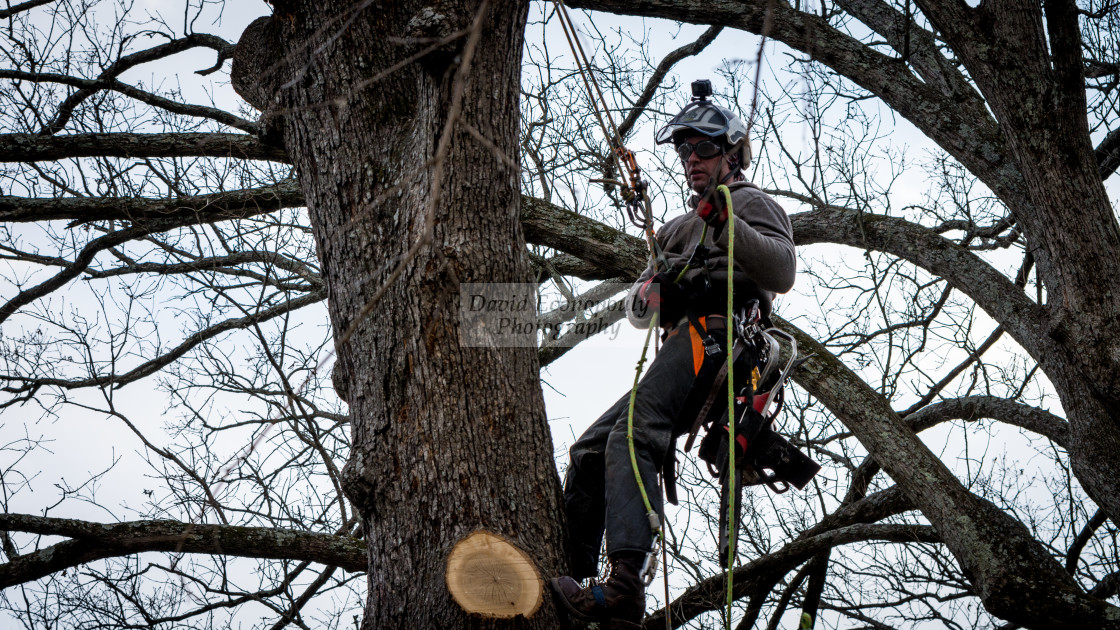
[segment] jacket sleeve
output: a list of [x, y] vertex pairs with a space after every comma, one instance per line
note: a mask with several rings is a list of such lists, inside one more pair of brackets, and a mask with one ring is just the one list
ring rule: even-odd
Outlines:
[[[732, 203], [734, 212], [735, 252], [735, 269], [744, 273], [763, 289], [784, 294], [792, 288], [796, 272], [796, 258], [791, 222], [782, 208], [768, 195], [752, 187], [743, 187], [732, 192]], [[715, 242], [716, 247], [726, 252], [730, 231], [725, 225]]]

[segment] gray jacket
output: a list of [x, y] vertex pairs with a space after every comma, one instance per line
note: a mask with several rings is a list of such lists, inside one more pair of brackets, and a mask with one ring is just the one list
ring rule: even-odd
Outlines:
[[[774, 294], [787, 292], [793, 286], [796, 269], [796, 259], [791, 222], [782, 208], [769, 196], [752, 183], [741, 181], [729, 184], [735, 223], [735, 252], [734, 279], [736, 296], [749, 295], [760, 299], [764, 315], [769, 314]], [[687, 262], [700, 238], [705, 224], [695, 213], [690, 211], [666, 222], [655, 236], [671, 269], [681, 269]], [[719, 230], [718, 238], [713, 239], [713, 229], [709, 228], [705, 243], [711, 250], [706, 269], [690, 269], [681, 283], [695, 281], [707, 271], [715, 290], [724, 291], [727, 277], [727, 252], [729, 231], [726, 225]], [[632, 287], [627, 298], [627, 317], [638, 328], [647, 328], [652, 313], [642, 307], [638, 294], [641, 285], [656, 273], [650, 263]]]

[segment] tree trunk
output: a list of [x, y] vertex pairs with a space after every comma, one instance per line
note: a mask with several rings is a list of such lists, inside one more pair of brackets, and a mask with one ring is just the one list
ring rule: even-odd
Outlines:
[[[518, 0], [480, 9], [479, 1], [444, 2], [435, 10], [419, 2], [365, 3], [290, 0], [274, 2], [275, 15], [248, 28], [238, 47], [233, 76], [239, 91], [264, 111], [262, 127], [280, 131], [304, 191], [325, 280], [337, 349], [334, 384], [350, 407], [354, 445], [344, 472], [347, 492], [362, 517], [369, 552], [368, 599], [362, 628], [556, 627], [555, 613], [548, 598], [532, 619], [473, 621], [454, 603], [445, 583], [446, 557], [456, 542], [480, 528], [499, 533], [528, 554], [544, 577], [562, 568], [560, 493], [533, 348], [466, 348], [459, 340], [459, 282], [526, 282], [528, 269], [519, 218], [518, 107], [522, 38], [528, 3]], [[471, 25], [482, 14], [477, 47], [471, 42]], [[413, 61], [433, 40], [452, 40]], [[486, 140], [474, 138], [467, 124]]]

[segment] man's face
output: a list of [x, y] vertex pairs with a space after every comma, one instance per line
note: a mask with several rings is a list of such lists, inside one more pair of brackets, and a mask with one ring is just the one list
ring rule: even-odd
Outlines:
[[727, 161], [722, 159], [723, 155], [722, 151], [706, 158], [700, 156], [706, 152], [702, 149], [709, 147], [703, 146], [696, 150], [701, 143], [711, 143], [712, 139], [702, 135], [687, 137], [678, 147], [678, 152], [684, 144], [691, 145], [692, 150], [690, 155], [681, 161], [684, 167], [687, 183], [694, 192], [702, 193], [715, 176], [722, 180], [730, 171]]

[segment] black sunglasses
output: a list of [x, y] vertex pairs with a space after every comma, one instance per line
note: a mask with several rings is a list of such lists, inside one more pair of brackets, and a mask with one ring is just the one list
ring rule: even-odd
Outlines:
[[686, 142], [678, 146], [676, 150], [682, 161], [687, 161], [691, 155], [695, 152], [700, 159], [709, 159], [717, 156], [723, 153], [723, 149], [721, 145], [711, 141], [705, 140], [695, 144], [691, 144]]

